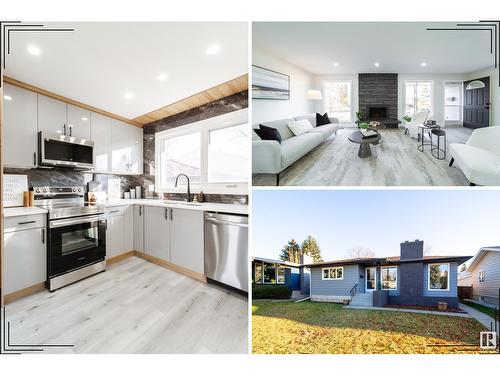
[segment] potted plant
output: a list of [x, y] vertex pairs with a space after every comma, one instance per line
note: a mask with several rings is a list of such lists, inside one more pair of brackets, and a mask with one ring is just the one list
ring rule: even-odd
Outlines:
[[358, 125], [359, 128], [360, 123], [364, 120], [365, 116], [365, 113], [363, 111], [360, 111], [356, 112], [356, 116]]
[[403, 118], [403, 121], [407, 122], [411, 122], [411, 115], [408, 113], [407, 113], [403, 116], [402, 120]]

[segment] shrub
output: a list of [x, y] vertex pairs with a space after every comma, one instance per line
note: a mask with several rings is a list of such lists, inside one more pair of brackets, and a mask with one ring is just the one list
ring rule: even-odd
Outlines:
[[283, 285], [272, 285], [252, 284], [252, 299], [290, 299], [292, 292], [287, 286]]

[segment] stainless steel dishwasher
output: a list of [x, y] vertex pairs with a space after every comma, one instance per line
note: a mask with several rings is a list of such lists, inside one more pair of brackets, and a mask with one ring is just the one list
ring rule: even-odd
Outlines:
[[248, 216], [232, 214], [224, 214], [212, 212], [205, 212], [205, 263], [204, 268], [206, 277], [210, 279], [244, 291], [248, 293]]

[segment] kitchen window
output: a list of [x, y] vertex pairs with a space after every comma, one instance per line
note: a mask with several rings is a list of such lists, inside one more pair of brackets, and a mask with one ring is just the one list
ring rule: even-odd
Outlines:
[[337, 118], [341, 122], [352, 122], [352, 81], [342, 81], [323, 81], [324, 111], [328, 113], [328, 116]]
[[432, 112], [433, 94], [433, 81], [405, 81], [405, 112], [408, 113], [413, 114], [418, 111], [424, 110], [428, 110]]
[[382, 267], [381, 270], [381, 276], [382, 290], [397, 290], [397, 267]]
[[437, 291], [445, 291], [449, 290], [449, 264], [446, 263], [442, 264], [428, 264], [428, 290]]
[[175, 180], [178, 174], [183, 173], [189, 176], [192, 193], [202, 191], [206, 193], [225, 194], [248, 194], [248, 180], [250, 173], [250, 128], [248, 124], [248, 110], [244, 109], [190, 124], [160, 132], [155, 135], [156, 192], [178, 192], [185, 193], [187, 182], [185, 178], [179, 179], [179, 185], [175, 188]]
[[332, 267], [328, 268], [323, 268], [322, 271], [322, 279], [325, 280], [342, 280], [343, 278], [343, 267]]
[[485, 271], [479, 271], [478, 274], [478, 279], [479, 283], [485, 283]]

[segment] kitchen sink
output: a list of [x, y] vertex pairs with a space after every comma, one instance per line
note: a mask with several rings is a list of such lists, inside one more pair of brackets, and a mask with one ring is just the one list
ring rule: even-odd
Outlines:
[[196, 202], [177, 201], [171, 200], [163, 200], [162, 203], [167, 204], [183, 206], [200, 206], [204, 203]]

